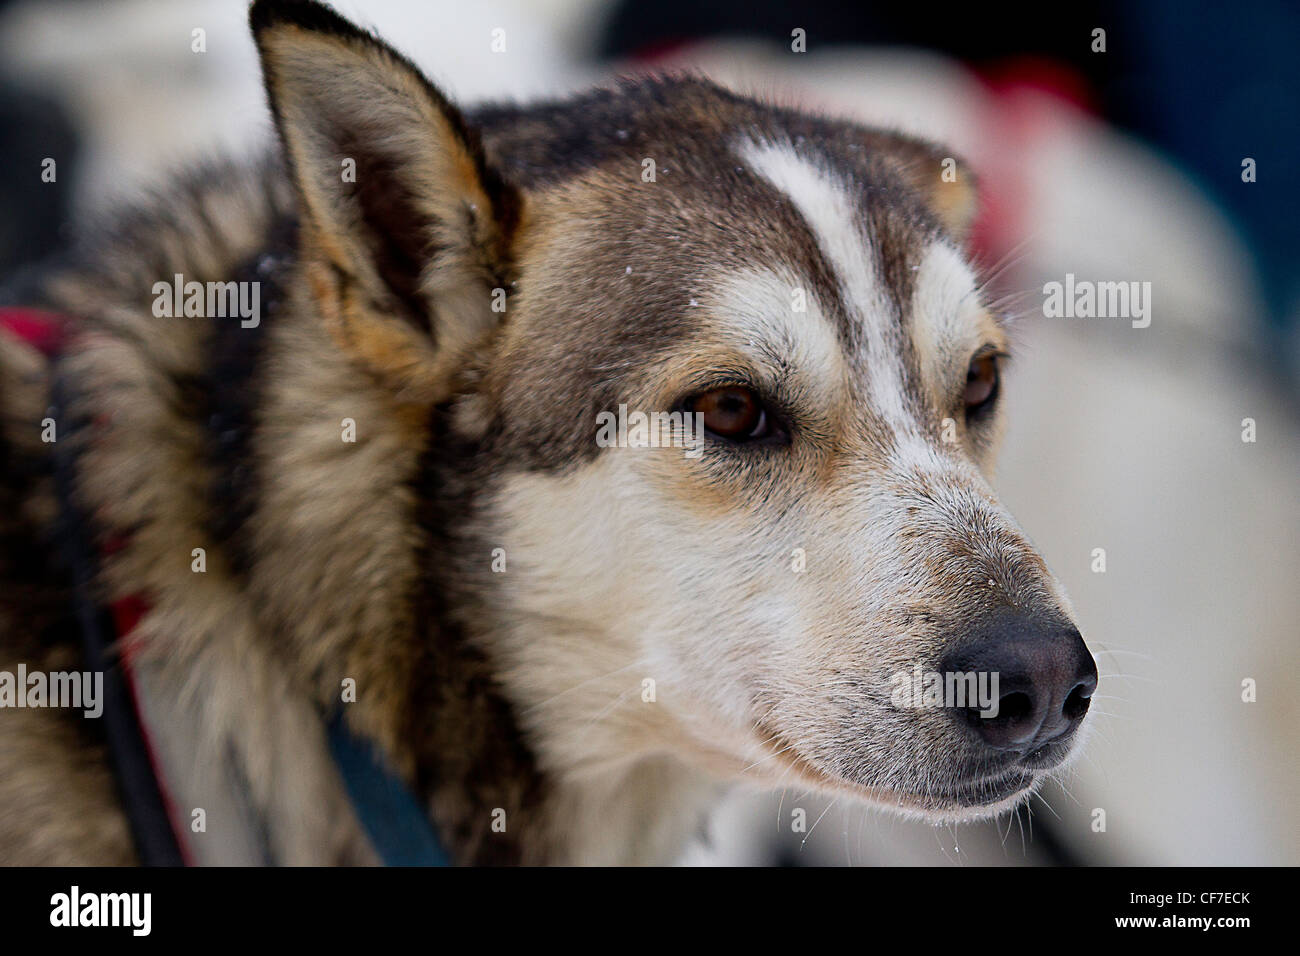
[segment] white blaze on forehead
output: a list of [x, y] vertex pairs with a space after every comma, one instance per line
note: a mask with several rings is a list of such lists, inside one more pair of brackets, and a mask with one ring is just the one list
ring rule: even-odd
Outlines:
[[860, 203], [850, 188], [833, 173], [798, 155], [789, 144], [771, 144], [744, 140], [736, 150], [749, 167], [786, 196], [807, 223], [840, 285], [841, 298], [864, 333], [867, 349], [867, 383], [873, 412], [881, 417], [898, 433], [913, 431], [916, 426], [905, 412], [902, 364], [896, 340], [885, 331], [894, 326], [897, 311], [876, 271], [876, 257], [869, 237], [858, 224], [853, 213]]
[[[804, 385], [827, 404], [832, 400], [831, 389], [846, 378], [842, 347], [832, 324], [802, 280], [777, 270], [756, 268], [731, 273], [716, 284], [717, 296], [708, 302], [736, 332], [737, 347], [764, 364], [763, 353], [775, 354], [785, 360]], [[796, 289], [802, 289], [804, 312], [795, 311]]]
[[952, 364], [945, 352], [962, 351], [976, 347], [982, 309], [974, 273], [960, 253], [945, 243], [936, 242], [928, 248], [918, 269], [910, 319], [911, 337], [926, 380], [933, 387], [941, 390], [946, 379], [957, 372], [946, 366]]
[[[926, 249], [917, 271], [909, 318], [907, 325], [925, 384], [938, 396], [948, 393], [954, 380], [964, 381], [967, 358], [980, 343], [983, 307], [975, 274], [963, 256], [948, 243], [935, 242]], [[897, 458], [915, 473], [941, 475], [953, 466], [950, 461], [938, 455], [930, 442], [909, 439], [900, 442], [896, 452]]]

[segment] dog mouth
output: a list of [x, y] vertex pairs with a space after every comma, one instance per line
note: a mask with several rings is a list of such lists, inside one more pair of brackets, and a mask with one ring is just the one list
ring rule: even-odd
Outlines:
[[938, 805], [938, 809], [956, 808], [965, 810], [998, 805], [1029, 791], [1036, 781], [1036, 775], [1031, 771], [1015, 771], [1009, 774], [965, 782], [950, 789], [913, 795], [918, 798]]
[[933, 805], [938, 810], [974, 810], [984, 807], [1003, 807], [1014, 798], [1029, 793], [1042, 775], [1065, 762], [1073, 751], [1073, 739], [1068, 737], [1046, 743], [1025, 754], [1006, 754], [1004, 761], [996, 762], [991, 766], [986, 762], [977, 769], [973, 768], [955, 773], [955, 783], [948, 787], [910, 793], [911, 798]]
[[1032, 770], [1049, 770], [1058, 766], [1064, 762], [1072, 752], [1074, 742], [1073, 735], [1063, 738], [1047, 742], [1017, 759], [1017, 765]]
[[982, 771], [958, 770], [954, 773], [952, 783], [920, 790], [870, 785], [825, 769], [777, 735], [772, 735], [778, 750], [774, 761], [824, 792], [848, 794], [876, 805], [911, 811], [935, 820], [974, 819], [988, 814], [980, 811], [1001, 810], [1031, 791], [1043, 770], [1059, 764], [1070, 748], [1068, 744], [1059, 747], [1050, 745], [994, 770], [986, 767]]

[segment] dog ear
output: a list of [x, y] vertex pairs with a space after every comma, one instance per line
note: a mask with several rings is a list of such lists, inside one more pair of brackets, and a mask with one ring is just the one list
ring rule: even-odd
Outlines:
[[301, 251], [308, 285], [339, 345], [398, 392], [400, 400], [432, 405], [453, 395], [466, 361], [496, 326], [492, 290], [508, 285], [511, 240], [519, 217], [519, 196], [487, 165], [478, 138], [455, 107], [403, 56], [321, 5], [301, 0], [259, 0], [250, 10], [250, 23], [260, 55], [266, 88], [301, 207]]
[[969, 237], [979, 209], [978, 183], [971, 168], [960, 158], [945, 156], [940, 159], [940, 175], [924, 184], [923, 188], [927, 190], [930, 206], [946, 230], [960, 243], [965, 243]]
[[899, 133], [879, 133], [884, 138], [882, 150], [896, 162], [903, 177], [918, 193], [944, 229], [959, 243], [964, 243], [968, 238], [978, 211], [978, 191], [975, 176], [966, 162], [929, 142]]

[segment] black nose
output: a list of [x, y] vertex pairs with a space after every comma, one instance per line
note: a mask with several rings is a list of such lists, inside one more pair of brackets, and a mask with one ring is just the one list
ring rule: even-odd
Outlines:
[[958, 717], [974, 729], [981, 739], [995, 749], [1027, 753], [1071, 735], [1085, 716], [1098, 681], [1095, 662], [1076, 628], [1059, 620], [1047, 621], [1009, 610], [989, 618], [977, 633], [956, 646], [940, 663], [942, 673], [998, 675], [996, 717], [975, 705], [958, 710]]

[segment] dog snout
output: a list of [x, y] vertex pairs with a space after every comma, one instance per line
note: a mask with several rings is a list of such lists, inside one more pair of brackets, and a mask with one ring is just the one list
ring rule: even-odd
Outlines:
[[972, 673], [996, 675], [996, 707], [974, 706], [957, 709], [957, 717], [990, 748], [1032, 757], [1051, 750], [1054, 743], [1061, 748], [1082, 722], [1098, 682], [1095, 662], [1076, 627], [1066, 622], [1013, 612], [999, 614], [976, 635], [964, 641], [946, 655], [939, 667], [945, 673]]

